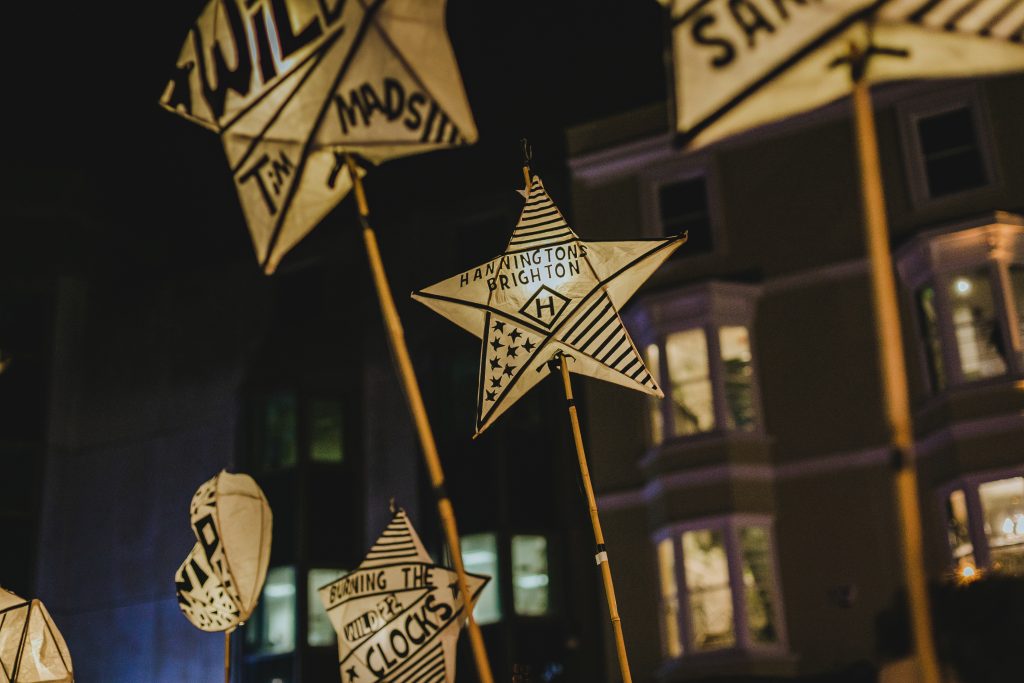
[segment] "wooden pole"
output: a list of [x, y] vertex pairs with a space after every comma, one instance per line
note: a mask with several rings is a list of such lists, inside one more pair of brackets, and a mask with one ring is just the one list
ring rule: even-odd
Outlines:
[[631, 683], [631, 677], [627, 655], [608, 557], [598, 513], [597, 503], [593, 490], [583, 444], [577, 411], [574, 400], [565, 354], [558, 353], [555, 360], [560, 367], [581, 477], [583, 483], [596, 544], [595, 560], [600, 568], [614, 637], [619, 665], [623, 683]]
[[905, 580], [907, 584], [911, 627], [920, 683], [939, 683], [941, 679], [935, 650], [924, 563], [912, 426], [898, 306], [889, 243], [886, 210], [874, 117], [868, 83], [864, 77], [866, 54], [854, 47], [851, 53], [853, 84], [852, 96], [862, 193], [861, 197], [870, 264], [878, 350], [886, 416], [889, 423], [895, 458], [895, 489], [901, 534]]
[[469, 591], [453, 507], [445, 489], [445, 480], [435, 441], [406, 344], [404, 334], [384, 268], [375, 234], [368, 221], [369, 210], [365, 194], [354, 159], [346, 153], [346, 162], [352, 181], [366, 249], [386, 329], [406, 398], [412, 415], [437, 501], [438, 509], [447, 542], [452, 554], [459, 590], [463, 597], [471, 646], [481, 683], [493, 683], [493, 678], [481, 631], [473, 616], [472, 596]]
[[231, 679], [231, 630], [225, 632], [225, 646], [224, 667], [225, 683], [230, 683]]

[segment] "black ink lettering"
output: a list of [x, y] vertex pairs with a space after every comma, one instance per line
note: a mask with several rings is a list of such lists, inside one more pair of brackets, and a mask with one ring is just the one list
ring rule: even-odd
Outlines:
[[705, 35], [705, 30], [713, 26], [716, 21], [715, 15], [705, 14], [697, 18], [693, 23], [691, 31], [694, 40], [697, 44], [716, 47], [720, 50], [711, 60], [711, 64], [716, 68], [721, 68], [726, 66], [734, 60], [736, 53], [732, 44], [723, 37]]
[[286, 59], [299, 50], [322, 35], [322, 29], [319, 23], [319, 19], [316, 17], [296, 35], [293, 31], [291, 21], [285, 0], [272, 0], [271, 3], [276, 31], [281, 52], [282, 59]]
[[747, 37], [748, 47], [755, 47], [756, 37], [757, 32], [763, 30], [774, 34], [774, 28], [753, 2], [749, 0], [729, 0], [729, 8], [736, 22], [744, 31]]
[[197, 57], [203, 96], [215, 118], [219, 120], [223, 116], [228, 88], [233, 90], [243, 97], [247, 95], [251, 86], [252, 66], [244, 24], [236, 2], [232, 0], [220, 1], [220, 7], [228, 21], [230, 32], [225, 38], [233, 47], [236, 57], [236, 66], [232, 69], [228, 68], [221, 45], [221, 38], [215, 35], [210, 46], [213, 63], [213, 81], [211, 85], [209, 70], [206, 63], [206, 50], [203, 38], [197, 24], [192, 29], [194, 51]]

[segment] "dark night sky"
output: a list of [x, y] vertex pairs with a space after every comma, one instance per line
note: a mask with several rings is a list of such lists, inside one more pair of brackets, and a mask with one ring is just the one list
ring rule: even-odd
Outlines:
[[[186, 33], [204, 3], [194, 1], [125, 6], [101, 3], [59, 4], [23, 3], [7, 21], [3, 49], [7, 66], [3, 186], [0, 195], [5, 211], [0, 267], [39, 276], [67, 269], [100, 272], [150, 270], [165, 265], [200, 267], [228, 259], [251, 258], [251, 248], [217, 136], [162, 110], [157, 102]], [[526, 135], [534, 144], [537, 168], [550, 174], [564, 172], [564, 127], [664, 98], [663, 9], [653, 0], [525, 0], [521, 2], [449, 1], [449, 29], [481, 136], [475, 147], [393, 162], [373, 177], [392, 175], [409, 200], [437, 195], [453, 181], [468, 193], [504, 187], [519, 181], [519, 139]]]

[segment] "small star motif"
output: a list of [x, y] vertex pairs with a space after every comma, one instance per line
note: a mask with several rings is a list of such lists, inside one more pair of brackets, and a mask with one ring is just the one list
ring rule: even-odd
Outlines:
[[489, 361], [491, 366], [491, 369], [501, 369], [501, 365], [498, 359], [494, 358]]
[[518, 337], [522, 336], [522, 333], [516, 328], [515, 327], [511, 333], [510, 332], [510, 337], [513, 342], [517, 341]]
[[495, 321], [493, 329], [496, 331], [500, 331], [503, 332], [504, 330], [505, 323], [502, 321]]
[[513, 374], [516, 367], [517, 366], [511, 365], [507, 365], [504, 370], [504, 374], [510, 376], [510, 378]]
[[[491, 378], [491, 388], [500, 388], [501, 386], [501, 379], [500, 375], [496, 378]], [[507, 368], [506, 371], [507, 373]]]
[[348, 681], [351, 681], [359, 677], [354, 666], [346, 670], [346, 674], [349, 676]]
[[496, 351], [500, 348], [505, 346], [504, 344], [500, 343], [500, 336], [499, 338], [495, 338], [491, 343], [492, 347]]
[[508, 346], [507, 351], [507, 357], [517, 358], [517, 352], [519, 347], [515, 346]]
[[486, 391], [486, 400], [489, 401], [494, 401], [496, 397], [496, 392], [490, 391]]
[[528, 339], [522, 345], [525, 350], [529, 353], [537, 346]]

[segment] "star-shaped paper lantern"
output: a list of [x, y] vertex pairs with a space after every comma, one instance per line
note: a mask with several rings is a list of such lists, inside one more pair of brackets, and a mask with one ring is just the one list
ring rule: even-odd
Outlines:
[[[356, 570], [319, 589], [321, 599], [338, 637], [339, 667], [342, 683], [370, 683], [379, 681], [418, 683], [449, 683], [455, 680], [455, 651], [459, 631], [466, 619], [465, 603], [457, 588], [456, 573], [433, 563], [403, 510], [399, 510]], [[475, 600], [490, 578], [467, 573], [468, 588]]]
[[190, 507], [191, 526], [198, 541], [174, 575], [179, 607], [192, 624], [204, 631], [231, 631], [248, 619], [258, 602], [268, 568], [272, 529], [272, 513], [263, 492], [249, 475], [223, 472], [201, 485], [193, 497]]
[[477, 133], [445, 26], [446, 0], [277, 0], [255, 4], [250, 0], [210, 0], [193, 26], [177, 60], [177, 68], [161, 99], [162, 106], [220, 134], [260, 264], [271, 273], [285, 253], [314, 228], [353, 187], [343, 153], [354, 152], [373, 162], [475, 142]]
[[685, 241], [685, 236], [643, 240], [586, 242], [578, 238], [546, 192], [540, 178], [534, 175], [521, 216], [503, 255], [413, 294], [413, 297], [482, 339], [475, 431], [479, 433], [550, 372], [550, 362], [559, 351], [569, 357], [568, 369], [658, 396], [663, 394], [647, 369], [617, 312], [653, 272]]

